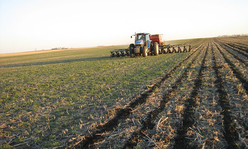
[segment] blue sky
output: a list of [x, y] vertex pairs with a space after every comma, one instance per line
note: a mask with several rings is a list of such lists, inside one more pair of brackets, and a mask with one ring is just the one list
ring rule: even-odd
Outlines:
[[0, 53], [9, 53], [49, 49], [56, 47], [87, 47], [103, 45], [111, 45], [128, 44], [134, 41], [129, 37], [135, 32], [141, 32], [158, 33], [163, 34], [164, 40], [183, 39], [187, 38], [212, 37], [221, 35], [242, 34], [248, 34], [248, 0], [152, 0], [63, 0], [0, 0]]

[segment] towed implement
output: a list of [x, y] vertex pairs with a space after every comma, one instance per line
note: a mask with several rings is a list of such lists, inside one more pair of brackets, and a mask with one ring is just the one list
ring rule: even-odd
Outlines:
[[110, 51], [111, 53], [111, 57], [116, 57], [125, 56], [129, 56], [130, 54], [129, 49], [116, 49], [112, 51]]
[[189, 45], [165, 45], [161, 46], [161, 53], [159, 54], [174, 53], [179, 53], [186, 52], [190, 52], [192, 48], [191, 47], [190, 43]]
[[150, 55], [154, 55], [156, 56], [160, 54], [172, 53], [189, 52], [191, 49], [191, 45], [164, 45], [162, 41], [162, 37], [160, 34], [156, 34], [152, 35], [148, 33], [136, 33], [136, 34], [132, 36], [135, 36], [135, 43], [130, 44], [128, 48], [126, 49], [116, 49], [112, 51], [110, 51], [111, 53], [111, 57], [129, 56], [132, 57], [141, 56], [146, 57]]

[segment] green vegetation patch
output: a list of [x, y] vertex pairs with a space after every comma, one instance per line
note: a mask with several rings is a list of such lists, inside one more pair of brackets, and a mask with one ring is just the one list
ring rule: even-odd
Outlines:
[[5, 143], [9, 144], [1, 147], [12, 147], [19, 144], [35, 144], [40, 147], [46, 147], [63, 146], [71, 137], [79, 135], [83, 133], [88, 133], [88, 127], [94, 124], [98, 124], [106, 120], [112, 109], [117, 105], [124, 106], [129, 102], [132, 96], [142, 91], [145, 85], [156, 82], [156, 78], [164, 75], [177, 63], [191, 53], [180, 53], [155, 56], [132, 58], [127, 57], [111, 58], [109, 51], [118, 48], [124, 48], [127, 46], [113, 46], [111, 47], [103, 47], [84, 49], [57, 51], [48, 53], [16, 56], [1, 58], [0, 63], [0, 122], [2, 131], [0, 133]]

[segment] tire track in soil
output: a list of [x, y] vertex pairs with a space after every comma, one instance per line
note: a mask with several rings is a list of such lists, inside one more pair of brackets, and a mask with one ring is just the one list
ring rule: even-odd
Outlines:
[[[92, 133], [88, 135], [80, 136], [80, 138], [81, 140], [69, 146], [69, 148], [87, 148], [91, 145], [102, 140], [104, 138], [100, 135], [105, 132], [113, 130], [114, 127], [118, 125], [118, 120], [120, 119], [124, 119], [130, 114], [134, 107], [145, 102], [147, 97], [158, 88], [159, 88], [162, 83], [163, 82], [168, 78], [172, 76], [172, 75], [175, 71], [178, 68], [186, 61], [198, 51], [198, 49], [202, 47], [204, 45], [202, 44], [192, 50], [193, 52], [169, 71], [168, 73], [155, 84], [142, 94], [132, 97], [132, 99], [136, 99], [124, 108], [118, 109], [115, 116], [110, 120], [101, 125], [101, 124], [97, 126], [97, 130]], [[200, 52], [198, 52], [198, 55], [195, 57], [199, 57], [198, 56]]]
[[[245, 51], [240, 49], [227, 43], [223, 43], [223, 44], [228, 47], [235, 51], [248, 58], [248, 54], [245, 54], [248, 52], [248, 51]], [[217, 41], [216, 39], [216, 42], [222, 43], [221, 41]], [[243, 52], [247, 52], [245, 53]]]
[[134, 132], [133, 133], [126, 143], [124, 145], [122, 148], [124, 149], [128, 148], [132, 148], [137, 145], [139, 136], [143, 136], [144, 135], [142, 132], [147, 129], [154, 129], [152, 128], [156, 125], [154, 124], [152, 124], [151, 121], [156, 118], [159, 113], [161, 113], [165, 106], [166, 102], [168, 102], [169, 98], [170, 98], [176, 93], [178, 89], [177, 88], [181, 83], [182, 81], [186, 76], [190, 68], [194, 63], [199, 56], [202, 51], [201, 51], [197, 53], [197, 54], [187, 67], [182, 74], [177, 80], [174, 84], [170, 85], [173, 87], [162, 97], [162, 100], [159, 105], [160, 105], [159, 107], [155, 108], [156, 109], [148, 113], [147, 120], [142, 122], [143, 126], [141, 128]]
[[248, 63], [242, 59], [238, 56], [234, 54], [228, 50], [224, 47], [225, 45], [225, 44], [218, 42], [219, 45], [230, 54], [241, 62], [246, 66], [248, 66]]
[[[230, 108], [230, 104], [227, 97], [228, 97], [228, 95], [224, 88], [223, 81], [221, 77], [221, 74], [219, 70], [221, 66], [220, 67], [217, 63], [217, 61], [214, 51], [213, 53], [213, 48], [211, 44], [211, 51], [213, 56], [214, 68], [217, 79], [214, 83], [216, 88], [218, 89], [217, 91], [220, 97], [219, 102], [222, 108], [223, 112], [224, 127], [225, 131], [224, 136], [226, 140], [228, 143], [228, 149], [234, 149], [238, 148], [238, 147], [235, 142], [239, 141], [239, 137], [237, 132], [233, 117], [231, 115]], [[218, 47], [216, 46], [218, 49], [220, 51]]]
[[237, 42], [232, 42], [235, 44], [244, 48], [248, 50], [248, 44], [241, 43]]
[[216, 46], [218, 50], [224, 58], [225, 60], [228, 64], [234, 73], [235, 75], [242, 83], [246, 92], [247, 95], [248, 93], [248, 83], [246, 79], [244, 78], [242, 74], [231, 61], [231, 60], [227, 58], [226, 54], [221, 50], [220, 49], [218, 45], [218, 44], [215, 43]]
[[[239, 139], [241, 144], [239, 144], [240, 148], [248, 148], [247, 139], [246, 139], [248, 135], [247, 114], [247, 106], [248, 102], [246, 101], [247, 97], [247, 94], [246, 94], [244, 89], [243, 86], [241, 87], [242, 89], [242, 93], [238, 92], [240, 91], [239, 89], [233, 90], [231, 89], [233, 88], [238, 88], [239, 85], [241, 85], [243, 84], [242, 83], [235, 75], [231, 75], [234, 73], [223, 74], [223, 67], [222, 70], [222, 76], [226, 76], [222, 79], [224, 80], [223, 84], [228, 94], [229, 103], [230, 103], [231, 114], [235, 119], [235, 121], [234, 121], [237, 127], [237, 132], [239, 136]], [[227, 67], [226, 72], [230, 71], [232, 72], [231, 68], [228, 66], [224, 65], [224, 66], [226, 69]], [[233, 82], [233, 85], [230, 81], [230, 79], [225, 79], [231, 77], [232, 76], [232, 77], [231, 81]], [[233, 57], [229, 57], [231, 55], [227, 56], [234, 62], [233, 59]], [[225, 49], [221, 48], [224, 53], [225, 53]], [[238, 69], [244, 71], [242, 70], [244, 69], [240, 68]], [[238, 66], [236, 65], [236, 67], [240, 67]], [[224, 61], [224, 58], [220, 58], [223, 59]], [[244, 73], [241, 74], [245, 75]]]
[[248, 53], [247, 49], [248, 51], [248, 48], [234, 43], [226, 43], [229, 45], [233, 47], [235, 47], [247, 53]]
[[183, 118], [183, 124], [182, 128], [179, 128], [175, 139], [175, 143], [173, 148], [176, 149], [189, 148], [188, 145], [189, 141], [186, 137], [187, 132], [190, 127], [192, 127], [195, 121], [194, 118], [195, 109], [196, 105], [196, 99], [199, 93], [199, 90], [202, 85], [203, 72], [204, 66], [205, 68], [206, 57], [209, 49], [209, 45], [208, 45], [201, 63], [200, 69], [197, 78], [194, 82], [194, 86], [190, 96], [186, 101], [185, 105], [186, 107], [184, 111]]

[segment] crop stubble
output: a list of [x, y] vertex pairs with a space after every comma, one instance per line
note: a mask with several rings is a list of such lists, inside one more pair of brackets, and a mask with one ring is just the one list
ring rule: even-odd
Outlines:
[[[118, 122], [108, 130], [104, 129], [99, 133], [96, 132], [97, 137], [90, 137], [91, 142], [81, 140], [80, 147], [111, 148], [141, 148], [145, 147], [154, 148], [180, 148], [184, 147], [189, 148], [242, 148], [247, 147], [247, 115], [246, 104], [247, 106], [246, 79], [240, 71], [246, 67], [238, 68], [224, 55], [228, 53], [234, 57], [230, 58], [235, 62], [235, 58], [246, 66], [246, 61], [238, 57], [237, 53], [233, 53], [226, 50], [224, 54], [217, 43], [210, 41], [204, 46], [200, 47], [195, 57], [187, 62], [188, 66], [185, 68], [186, 64], [182, 65], [182, 63], [176, 67], [169, 73], [170, 75], [162, 79], [159, 84], [155, 84], [145, 95], [141, 95], [140, 103], [136, 103], [133, 107], [128, 106], [124, 109], [129, 112], [124, 112], [120, 109], [122, 114], [117, 116]], [[231, 80], [225, 74], [231, 73]], [[229, 86], [234, 82], [234, 88]], [[234, 115], [239, 111], [239, 116]], [[216, 59], [221, 57], [222, 61]], [[236, 89], [234, 92], [232, 88]]]
[[[136, 116], [130, 115], [128, 119], [127, 117], [127, 120], [132, 121], [128, 124], [134, 123], [135, 124], [134, 120], [133, 122], [133, 117], [138, 117], [141, 121], [142, 122], [137, 122], [135, 123], [139, 124], [143, 123], [143, 127], [141, 124], [138, 130], [141, 129], [143, 129], [147, 127], [152, 127], [152, 124], [149, 124], [150, 122], [151, 117], [156, 117], [153, 115], [157, 115], [157, 113], [163, 109], [163, 102], [165, 102], [165, 99], [166, 101], [168, 97], [164, 97], [161, 102], [160, 105], [162, 105], [162, 106], [159, 107], [155, 106], [155, 109], [150, 107], [153, 107], [154, 102], [152, 102], [148, 100], [145, 104], [141, 105], [138, 105], [135, 110], [132, 111], [136, 114], [141, 110], [146, 109], [145, 111], [141, 112], [140, 113], [144, 114], [143, 112], [148, 113], [146, 116], [140, 116], [142, 115]], [[170, 81], [168, 82], [172, 82], [173, 79], [175, 79], [172, 75], [177, 74], [175, 75], [179, 75], [180, 77], [176, 82], [174, 86], [171, 90], [170, 92], [173, 92], [178, 84], [179, 84], [182, 78], [185, 77], [186, 74], [185, 74], [181, 76], [180, 75], [180, 73], [175, 73], [175, 71], [179, 69], [177, 69], [180, 65], [182, 68], [183, 70], [184, 66], [181, 66], [182, 64], [185, 65], [186, 60], [190, 57], [187, 57], [185, 60], [180, 63], [169, 72], [159, 83], [160, 84], [165, 81], [169, 76], [172, 79], [172, 80], [168, 80]], [[88, 146], [88, 144], [92, 144], [94, 142], [89, 143], [88, 141], [83, 141], [82, 140], [81, 145], [86, 146]], [[129, 131], [127, 130], [129, 129], [124, 129], [126, 131], [130, 134], [131, 133], [135, 134], [137, 132]], [[124, 143], [128, 138], [129, 137], [124, 137]], [[146, 117], [144, 118], [149, 120], [142, 120], [142, 117]], [[119, 130], [123, 129], [122, 126], [120, 126], [121, 129], [117, 129], [116, 127], [116, 130]], [[122, 144], [119, 142], [123, 142], [123, 140], [118, 142], [120, 146]], [[114, 146], [111, 147], [118, 147], [113, 144], [109, 144]], [[154, 109], [152, 111], [150, 110], [146, 111], [148, 110], [146, 108], [150, 109]], [[87, 140], [93, 140], [91, 139], [95, 137], [89, 137], [91, 138]], [[193, 63], [193, 62], [195, 59], [190, 62]], [[168, 93], [166, 96], [170, 96]], [[144, 99], [144, 97], [141, 97], [141, 99]], [[159, 103], [157, 100], [155, 103]], [[196, 51], [195, 52], [191, 54], [193, 55]], [[199, 51], [197, 51], [198, 53], [199, 55]], [[153, 100], [156, 98], [152, 98]], [[153, 88], [152, 91], [154, 90]], [[185, 69], [184, 71], [186, 71]], [[137, 129], [136, 127], [135, 129]], [[152, 112], [149, 112], [150, 111]], [[132, 136], [131, 137], [132, 139]], [[128, 142], [127, 143], [128, 145]], [[118, 143], [117, 144], [118, 146]], [[125, 145], [124, 146], [125, 148]]]
[[[187, 56], [179, 61], [176, 65], [162, 76], [155, 78], [153, 82], [143, 87], [142, 92], [139, 92], [128, 99], [124, 98], [128, 95], [121, 96], [117, 103], [110, 108], [106, 107], [100, 115], [99, 121], [95, 123], [90, 122], [82, 125], [86, 129], [78, 136], [73, 136], [66, 137], [66, 143], [63, 139], [63, 135], [59, 137], [65, 142], [63, 147], [74, 148], [160, 148], [248, 148], [248, 112], [247, 108], [248, 104], [247, 47], [247, 39], [237, 40], [216, 38], [214, 39], [207, 39]], [[105, 76], [112, 73], [119, 71], [123, 73], [131, 67], [124, 63], [120, 65], [120, 69], [112, 68], [101, 69], [100, 72], [90, 72], [101, 80], [101, 75]], [[154, 65], [159, 65], [162, 61], [155, 61], [154, 64], [144, 69], [148, 71], [162, 70], [153, 68]], [[131, 65], [138, 65], [140, 60], [132, 59], [133, 63]], [[140, 66], [146, 65], [146, 61], [141, 61]], [[67, 109], [67, 113], [73, 112], [74, 109]], [[103, 97], [107, 90], [103, 88]], [[15, 147], [23, 147], [20, 141], [20, 145]], [[48, 128], [43, 131], [52, 131]], [[77, 122], [73, 119], [70, 123]], [[113, 97], [110, 94], [106, 97]], [[14, 63], [11, 67], [16, 67]], [[5, 65], [3, 69], [9, 66]], [[135, 72], [132, 68], [130, 71]], [[138, 73], [135, 77], [139, 77]], [[80, 101], [76, 104], [80, 105]], [[94, 115], [95, 119], [98, 115]], [[10, 138], [9, 142], [13, 141]], [[51, 135], [47, 137], [51, 138]]]
[[[190, 56], [187, 57], [173, 68], [167, 73], [165, 77], [158, 79], [161, 81], [159, 81], [155, 84], [151, 84], [153, 85], [149, 86], [149, 89], [140, 95], [136, 96], [138, 97], [133, 97], [133, 100], [135, 101], [132, 102], [123, 109], [118, 109], [118, 111], [115, 117], [109, 121], [104, 124], [104, 126], [99, 126], [104, 128], [99, 130], [101, 131], [97, 131], [91, 135], [81, 137], [84, 138], [76, 144], [76, 147], [81, 146], [85, 147], [90, 146], [95, 142], [91, 140], [99, 140], [96, 142], [103, 140], [98, 138], [104, 138], [98, 133], [102, 133], [105, 132], [106, 125], [108, 129], [113, 129], [113, 127], [117, 125], [119, 123], [115, 121], [119, 119], [125, 119], [121, 116], [125, 115], [129, 115], [132, 110], [134, 112], [133, 108], [139, 104], [145, 103], [144, 102], [146, 101], [146, 97], [160, 86], [163, 81], [170, 77], [171, 77], [171, 75], [175, 73], [175, 70], [183, 64], [184, 64], [185, 61], [191, 57], [191, 55], [195, 53], [194, 51]], [[114, 125], [112, 124], [113, 125], [109, 128], [109, 124], [111, 123], [115, 123]], [[146, 103], [150, 104], [150, 102], [146, 102]], [[148, 106], [146, 107], [152, 107], [150, 106], [152, 105]], [[132, 132], [131, 130], [129, 133]], [[129, 119], [131, 120], [133, 118]], [[129, 131], [125, 130], [126, 131], [128, 132]], [[130, 116], [132, 117], [134, 116]], [[96, 135], [97, 134], [99, 135]], [[74, 145], [75, 147], [75, 144]]]

